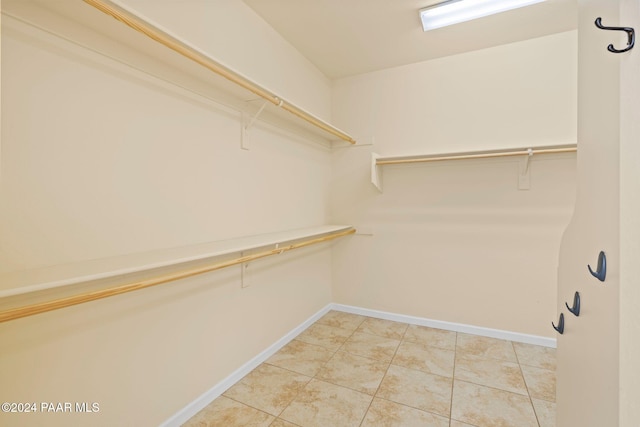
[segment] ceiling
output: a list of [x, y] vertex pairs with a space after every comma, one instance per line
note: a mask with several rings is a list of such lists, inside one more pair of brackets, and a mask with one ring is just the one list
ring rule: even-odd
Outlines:
[[443, 0], [242, 0], [249, 6], [329, 78], [338, 78], [427, 60], [577, 29], [577, 0], [548, 0], [534, 5], [439, 29], [423, 32], [418, 15], [419, 9], [438, 3]]

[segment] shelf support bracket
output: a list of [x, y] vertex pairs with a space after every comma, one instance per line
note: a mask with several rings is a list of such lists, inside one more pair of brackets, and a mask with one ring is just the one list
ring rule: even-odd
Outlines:
[[[244, 262], [240, 264], [241, 270], [240, 278], [241, 282], [241, 288], [246, 288], [250, 286], [250, 282], [249, 277], [248, 270], [250, 263], [248, 262]], [[241, 252], [239, 256], [243, 257], [247, 254], [245, 252]]]
[[377, 160], [380, 156], [379, 154], [371, 152], [371, 181], [374, 186], [382, 193], [382, 171], [381, 166], [377, 165]]
[[261, 106], [252, 118], [247, 112], [242, 112], [241, 123], [241, 149], [245, 150], [249, 150], [249, 131], [266, 107], [269, 102], [268, 101], [264, 101]]
[[527, 150], [527, 154], [524, 159], [520, 162], [519, 166], [518, 189], [521, 190], [530, 190], [530, 160], [533, 155], [533, 151], [531, 147]]

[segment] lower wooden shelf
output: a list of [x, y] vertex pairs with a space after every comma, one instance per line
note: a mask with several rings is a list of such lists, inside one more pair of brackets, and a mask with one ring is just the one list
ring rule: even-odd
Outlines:
[[[213, 271], [315, 244], [324, 242], [355, 233], [355, 229], [350, 226], [329, 225], [246, 237], [191, 246], [116, 257], [51, 267], [42, 269], [9, 273], [0, 276], [0, 282], [6, 287], [0, 290], [0, 302], [47, 291], [45, 300], [25, 305], [20, 305], [0, 311], [0, 322], [11, 320], [129, 292]], [[119, 285], [69, 294], [73, 289], [85, 284], [100, 281], [106, 279], [118, 279]], [[58, 297], [51, 297], [51, 290], [61, 290]], [[147, 273], [147, 277], [135, 279], [139, 273]], [[233, 254], [242, 254], [230, 258]]]

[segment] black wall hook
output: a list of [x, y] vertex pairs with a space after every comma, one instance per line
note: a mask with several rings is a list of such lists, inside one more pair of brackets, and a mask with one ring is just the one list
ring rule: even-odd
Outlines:
[[609, 52], [616, 53], [622, 53], [630, 50], [634, 47], [635, 41], [635, 32], [634, 28], [628, 27], [613, 27], [603, 26], [601, 22], [601, 17], [597, 17], [595, 21], [595, 25], [599, 28], [605, 30], [619, 31], [623, 31], [627, 33], [628, 39], [628, 43], [626, 48], [621, 50], [614, 48], [613, 44], [609, 44], [607, 48]]
[[569, 307], [567, 303], [565, 301], [565, 305], [569, 311], [577, 317], [579, 316], [580, 312], [580, 296], [579, 292], [576, 291], [574, 295], [573, 307]]
[[563, 334], [564, 330], [564, 317], [563, 313], [561, 313], [559, 318], [558, 325], [557, 327], [552, 321], [552, 325], [553, 327], [558, 333]]
[[604, 282], [606, 277], [606, 271], [607, 265], [606, 260], [606, 256], [604, 252], [600, 251], [598, 258], [598, 263], [597, 270], [594, 272], [588, 264], [588, 269], [591, 274], [595, 277], [602, 282]]

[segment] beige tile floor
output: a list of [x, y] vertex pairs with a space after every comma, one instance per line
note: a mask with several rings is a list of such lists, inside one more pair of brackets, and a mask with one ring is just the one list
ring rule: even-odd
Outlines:
[[185, 426], [353, 427], [389, 426], [455, 427], [555, 427], [555, 350], [536, 346], [331, 311], [324, 316], [187, 422]]

